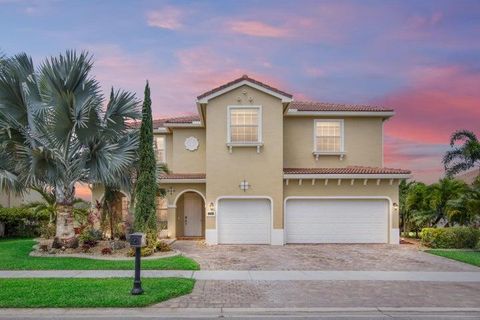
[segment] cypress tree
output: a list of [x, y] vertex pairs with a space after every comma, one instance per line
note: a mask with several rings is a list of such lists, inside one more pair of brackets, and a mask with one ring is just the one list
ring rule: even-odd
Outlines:
[[156, 216], [156, 198], [157, 194], [156, 175], [156, 162], [154, 154], [151, 104], [149, 83], [147, 82], [145, 88], [145, 93], [142, 110], [142, 119], [140, 131], [139, 158], [140, 162], [138, 180], [136, 184], [136, 191], [134, 231], [144, 232], [148, 234], [154, 235], [156, 240], [157, 229]]

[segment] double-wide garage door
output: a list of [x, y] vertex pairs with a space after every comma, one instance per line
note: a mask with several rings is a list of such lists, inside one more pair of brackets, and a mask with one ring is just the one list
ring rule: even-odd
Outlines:
[[381, 199], [290, 199], [286, 201], [285, 213], [286, 243], [388, 243], [388, 201]]
[[221, 199], [218, 203], [217, 213], [218, 243], [223, 244], [270, 244], [271, 214], [271, 204], [269, 199]]

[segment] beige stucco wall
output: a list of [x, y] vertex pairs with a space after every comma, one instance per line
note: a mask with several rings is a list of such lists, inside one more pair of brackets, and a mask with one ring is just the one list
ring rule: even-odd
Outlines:
[[322, 117], [312, 117], [286, 116], [284, 119], [284, 166], [292, 168], [309, 167], [341, 167], [354, 165], [367, 166], [382, 166], [383, 149], [382, 138], [382, 129], [383, 123], [381, 118], [359, 117], [335, 118], [337, 117], [323, 117], [323, 119], [344, 119], [344, 147], [346, 154], [342, 161], [339, 156], [321, 155], [317, 161], [312, 153], [314, 146], [314, 119], [322, 119]]
[[[171, 158], [168, 158], [168, 166], [170, 171], [176, 173], [205, 173], [206, 168], [205, 164], [206, 158], [205, 154], [206, 150], [205, 132], [205, 128], [172, 128], [173, 132], [170, 144], [172, 146]], [[194, 136], [199, 142], [199, 146], [197, 150], [193, 151], [186, 150], [184, 142], [185, 143], [186, 138]], [[166, 144], [169, 144], [168, 140]]]
[[3, 207], [17, 207], [34, 202], [45, 202], [41, 195], [37, 192], [33, 190], [29, 190], [22, 195], [16, 195], [12, 192], [13, 193], [4, 192], [0, 192], [0, 205]]
[[[282, 228], [283, 174], [283, 111], [281, 101], [274, 97], [246, 86], [242, 86], [209, 101], [206, 110], [206, 125], [208, 129], [206, 135], [207, 146], [206, 151], [206, 163], [207, 185], [206, 195], [207, 203], [214, 202], [220, 197], [229, 196], [267, 196], [272, 198], [274, 214], [273, 224], [274, 228]], [[226, 146], [227, 138], [227, 109], [229, 105], [262, 105], [263, 137], [264, 145], [258, 154], [255, 147], [244, 148], [236, 147], [231, 154]], [[215, 217], [207, 217], [206, 229], [216, 229]], [[251, 188], [245, 192], [239, 188], [239, 183], [245, 179], [251, 184]]]
[[[329, 180], [326, 186], [324, 179], [316, 180], [314, 185], [312, 185], [312, 180], [302, 180], [302, 185], [299, 185], [299, 180], [289, 180], [289, 184], [284, 186], [284, 198], [295, 196], [318, 196], [327, 197], [350, 196], [383, 197], [387, 197], [391, 200], [391, 204], [395, 203], [399, 204], [398, 180], [393, 180], [393, 184], [390, 184], [390, 180], [380, 180], [380, 184], [377, 185], [377, 179], [367, 180], [367, 185], [364, 185], [364, 179], [355, 179], [353, 186], [350, 179], [341, 180], [341, 184], [338, 186], [338, 179]], [[391, 216], [389, 220], [391, 224], [391, 228], [398, 228], [399, 224], [399, 212], [391, 207]]]

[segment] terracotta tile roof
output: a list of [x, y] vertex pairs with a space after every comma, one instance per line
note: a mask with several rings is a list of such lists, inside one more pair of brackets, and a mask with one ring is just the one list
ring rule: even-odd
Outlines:
[[348, 167], [336, 168], [284, 168], [284, 174], [409, 174], [412, 172], [409, 170], [388, 168], [375, 167], [353, 166], [346, 166]]
[[198, 96], [197, 99], [201, 99], [226, 88], [242, 81], [247, 80], [255, 84], [263, 87], [267, 89], [275, 92], [284, 96], [291, 98], [293, 97], [292, 95], [278, 89], [259, 81], [252, 78], [247, 75], [243, 75], [242, 77], [236, 79], [225, 84], [208, 91]]
[[161, 175], [160, 179], [204, 179], [206, 178], [206, 174], [202, 173], [172, 173], [168, 174], [165, 174]]
[[[166, 118], [162, 118], [160, 119], [156, 119], [152, 121], [152, 125], [153, 129], [157, 129], [163, 127], [165, 122], [168, 120]], [[130, 127], [134, 128], [138, 128], [141, 126], [141, 122], [140, 120], [138, 121], [134, 121], [129, 123]]]
[[393, 109], [381, 107], [364, 105], [345, 104], [331, 103], [324, 102], [306, 101], [293, 101], [289, 107], [290, 110], [295, 109], [299, 111], [345, 111], [368, 112], [378, 112], [393, 111]]
[[195, 121], [200, 121], [200, 117], [197, 115], [192, 115], [188, 116], [184, 116], [176, 117], [165, 119], [164, 123], [191, 123]]

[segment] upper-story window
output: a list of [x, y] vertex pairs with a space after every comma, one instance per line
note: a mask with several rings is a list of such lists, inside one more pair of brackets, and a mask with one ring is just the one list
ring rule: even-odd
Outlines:
[[166, 137], [162, 135], [157, 135], [159, 136], [154, 136], [154, 149], [157, 162], [164, 163], [166, 163]]
[[343, 133], [343, 120], [322, 120], [318, 119], [314, 121], [314, 152], [321, 153], [332, 153], [332, 154], [344, 152]]
[[262, 142], [261, 106], [230, 106], [228, 109], [228, 137], [227, 142], [231, 144], [246, 144], [244, 145], [253, 144], [258, 144]]

